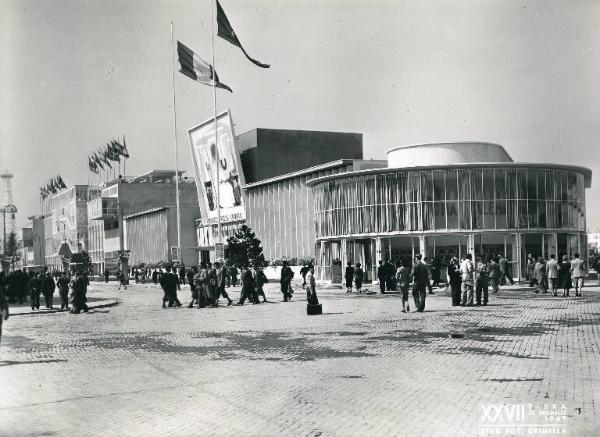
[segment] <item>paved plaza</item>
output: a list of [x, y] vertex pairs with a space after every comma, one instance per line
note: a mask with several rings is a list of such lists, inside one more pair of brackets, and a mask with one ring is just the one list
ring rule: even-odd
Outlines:
[[[89, 296], [99, 299], [117, 299], [117, 305], [93, 309], [88, 314], [72, 315], [63, 312], [15, 315], [6, 322], [0, 350], [0, 436], [45, 435], [102, 436], [109, 435], [162, 436], [166, 435], [409, 436], [528, 435], [599, 435], [600, 395], [599, 344], [600, 288], [586, 286], [583, 297], [558, 298], [548, 295], [534, 295], [525, 287], [504, 288], [487, 307], [455, 308], [443, 290], [427, 298], [426, 312], [402, 314], [398, 295], [346, 295], [339, 287], [318, 290], [326, 315], [306, 317], [305, 298], [297, 283], [295, 300], [284, 304], [275, 284], [268, 284], [267, 296], [274, 303], [204, 309], [160, 309], [162, 292], [155, 285], [133, 285], [126, 291], [117, 291], [114, 284], [93, 283]], [[190, 300], [187, 286], [180, 294], [185, 305]], [[239, 287], [231, 295], [239, 297]]]

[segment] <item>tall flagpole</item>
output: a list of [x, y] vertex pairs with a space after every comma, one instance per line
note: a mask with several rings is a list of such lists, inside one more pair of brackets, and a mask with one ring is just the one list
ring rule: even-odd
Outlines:
[[181, 243], [180, 220], [180, 210], [179, 187], [178, 153], [177, 132], [176, 104], [175, 85], [175, 56], [173, 26], [173, 21], [171, 21], [171, 35], [172, 57], [172, 80], [173, 102], [173, 120], [174, 122], [173, 127], [175, 154], [175, 165], [176, 173], [175, 177], [176, 193], [176, 209], [177, 231], [177, 242], [178, 246], [177, 253], [177, 261], [181, 261]]
[[[214, 22], [216, 21], [214, 4], [216, 0], [211, 0], [211, 34], [212, 56], [212, 74], [213, 92], [214, 114], [214, 130], [216, 154], [216, 194], [217, 216], [217, 233], [218, 235], [217, 242], [220, 246], [222, 242], [221, 216], [220, 199], [220, 173], [219, 169], [220, 165], [217, 131], [218, 128], [217, 123], [216, 88], [216, 77], [215, 54], [215, 27]], [[216, 250], [215, 252], [215, 258], [217, 255]]]

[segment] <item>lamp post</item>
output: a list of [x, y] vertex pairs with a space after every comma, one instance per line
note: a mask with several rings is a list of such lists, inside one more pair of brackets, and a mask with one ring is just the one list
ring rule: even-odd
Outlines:
[[17, 211], [17, 209], [15, 205], [9, 204], [4, 206], [4, 207], [0, 209], [3, 215], [3, 254], [6, 254], [6, 213], [13, 214], [13, 218], [14, 220], [14, 215]]

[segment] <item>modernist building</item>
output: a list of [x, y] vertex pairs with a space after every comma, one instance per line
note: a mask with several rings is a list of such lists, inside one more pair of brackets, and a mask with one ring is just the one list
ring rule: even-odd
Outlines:
[[[169, 262], [177, 258], [177, 233], [175, 171], [167, 170], [154, 170], [136, 177], [120, 178], [110, 182], [86, 205], [89, 217], [88, 230], [88, 252], [92, 260], [95, 273], [99, 274], [106, 269], [114, 273], [118, 269], [142, 263], [150, 263]], [[182, 261], [187, 264], [195, 264], [197, 260], [195, 227], [194, 223], [199, 217], [199, 212], [196, 189], [192, 181], [182, 176], [180, 171], [180, 211], [181, 221]]]
[[87, 249], [88, 241], [88, 217], [87, 202], [99, 195], [100, 187], [84, 185], [77, 185], [60, 192], [46, 200], [43, 236], [44, 236], [45, 264], [52, 269], [63, 270], [64, 262], [68, 261], [73, 253], [77, 253]]
[[45, 262], [44, 216], [40, 215], [36, 215], [28, 217], [28, 221], [25, 227], [22, 228], [22, 232], [21, 263], [21, 268], [28, 270], [36, 270], [41, 269]]
[[[250, 226], [262, 243], [265, 258], [270, 261], [283, 258], [294, 258], [311, 259], [315, 257], [315, 229], [313, 219], [313, 207], [312, 190], [305, 184], [308, 180], [327, 175], [386, 166], [386, 161], [363, 160], [362, 135], [355, 133], [270, 129], [258, 128], [237, 136], [228, 147], [235, 147], [235, 153], [240, 155], [241, 174], [245, 183], [242, 187], [243, 219], [222, 220], [222, 233], [224, 242], [243, 224]], [[197, 236], [201, 262], [215, 258], [214, 244], [217, 239], [217, 227], [215, 223], [204, 223], [202, 219], [197, 226]]]
[[307, 182], [313, 190], [316, 233], [318, 274], [321, 280], [340, 281], [342, 265], [359, 262], [365, 267], [369, 281], [376, 277], [377, 260], [389, 258], [395, 261], [404, 258], [411, 260], [416, 253], [446, 259], [453, 255], [503, 254], [513, 262], [513, 275], [521, 279], [525, 274], [526, 257], [528, 253], [540, 256], [580, 253], [586, 255], [585, 210], [585, 189], [591, 186], [591, 171], [586, 168], [559, 164], [515, 163], [501, 145], [478, 142], [464, 142], [403, 146], [387, 151], [388, 167], [322, 176]]

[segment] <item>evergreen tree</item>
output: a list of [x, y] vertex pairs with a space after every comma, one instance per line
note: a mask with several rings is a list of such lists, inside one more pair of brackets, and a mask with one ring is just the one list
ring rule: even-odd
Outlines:
[[257, 239], [254, 232], [247, 225], [242, 225], [239, 230], [235, 232], [235, 234], [227, 239], [228, 247], [228, 255], [227, 259], [229, 264], [234, 265], [242, 265], [249, 264], [249, 265], [262, 267], [266, 265], [266, 263], [261, 245], [261, 241]]

